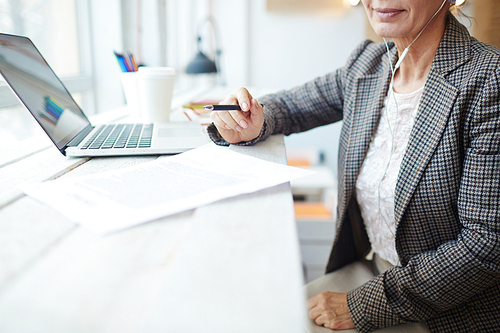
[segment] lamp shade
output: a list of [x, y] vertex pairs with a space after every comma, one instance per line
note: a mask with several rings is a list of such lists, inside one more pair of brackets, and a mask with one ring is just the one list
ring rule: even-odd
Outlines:
[[199, 51], [196, 55], [194, 59], [189, 63], [186, 69], [186, 73], [190, 74], [213, 73], [217, 72], [217, 68], [215, 63], [206, 56], [203, 52]]

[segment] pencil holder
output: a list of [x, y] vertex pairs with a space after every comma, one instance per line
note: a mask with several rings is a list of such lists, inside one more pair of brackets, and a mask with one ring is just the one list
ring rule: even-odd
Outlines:
[[130, 115], [134, 118], [139, 119], [141, 118], [139, 98], [138, 82], [137, 77], [137, 72], [121, 72], [121, 80], [126, 102]]

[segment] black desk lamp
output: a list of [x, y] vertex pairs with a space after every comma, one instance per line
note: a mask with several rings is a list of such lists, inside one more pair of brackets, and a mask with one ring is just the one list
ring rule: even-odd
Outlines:
[[[195, 57], [188, 65], [186, 69], [186, 74], [218, 73], [220, 76], [220, 66], [219, 61], [221, 50], [218, 44], [219, 40], [218, 36], [218, 32], [213, 18], [209, 16], [203, 21], [198, 25], [197, 44], [198, 51]], [[201, 32], [203, 25], [208, 22], [211, 23], [214, 34], [216, 47], [215, 56], [215, 60], [213, 61], [206, 56], [201, 50], [201, 46], [202, 42]]]
[[190, 74], [213, 73], [217, 73], [217, 67], [214, 61], [210, 60], [201, 50], [200, 43], [201, 45], [201, 37], [198, 37], [198, 52], [195, 57], [188, 65], [186, 69], [186, 73]]

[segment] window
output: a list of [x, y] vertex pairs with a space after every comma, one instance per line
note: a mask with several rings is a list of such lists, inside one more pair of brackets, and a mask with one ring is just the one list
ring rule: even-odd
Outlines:
[[[82, 60], [86, 55], [82, 47], [82, 39], [86, 36], [80, 24], [79, 14], [84, 8], [79, 0], [0, 0], [0, 32], [16, 34], [27, 36], [33, 41], [56, 73], [65, 83], [70, 91], [83, 93], [90, 91], [90, 85], [89, 72]], [[18, 105], [13, 98], [0, 101], [0, 106]], [[8, 90], [4, 83], [1, 88], [4, 92]]]
[[171, 0], [167, 1], [166, 14], [166, 55], [167, 65], [177, 68], [180, 73], [177, 84], [178, 90], [188, 89], [193, 86], [213, 85], [215, 83], [213, 74], [185, 75], [184, 71], [188, 63], [193, 59], [197, 52], [197, 37], [200, 36], [203, 42], [201, 46], [203, 52], [213, 60], [215, 51], [215, 43], [212, 28], [207, 22], [210, 14], [209, 2], [206, 0]]
[[[85, 107], [91, 100], [91, 83], [89, 66], [83, 59], [87, 58], [88, 52], [82, 46], [88, 37], [82, 17], [86, 17], [86, 6], [84, 0], [0, 0], [0, 32], [27, 36], [32, 40], [56, 73], [63, 81], [79, 105]], [[0, 84], [0, 139], [7, 143], [15, 143], [41, 134], [38, 126], [15, 97], [2, 78]]]
[[184, 71], [189, 61], [193, 59], [197, 51], [197, 33], [201, 33], [204, 41], [203, 51], [213, 59], [214, 47], [209, 43], [214, 39], [209, 28], [200, 26], [210, 14], [210, 0], [139, 0], [134, 2], [122, 0], [122, 22], [124, 39], [123, 43], [125, 49], [134, 53], [139, 63], [148, 66], [167, 66], [176, 68], [177, 76], [175, 89], [178, 93], [198, 86], [213, 85], [215, 81], [214, 75], [186, 75]]

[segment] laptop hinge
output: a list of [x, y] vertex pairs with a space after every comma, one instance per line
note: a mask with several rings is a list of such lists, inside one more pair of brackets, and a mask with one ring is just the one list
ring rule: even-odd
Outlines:
[[70, 141], [68, 143], [66, 146], [67, 147], [73, 147], [78, 146], [83, 139], [94, 129], [94, 127], [90, 125], [86, 127], [81, 131]]

